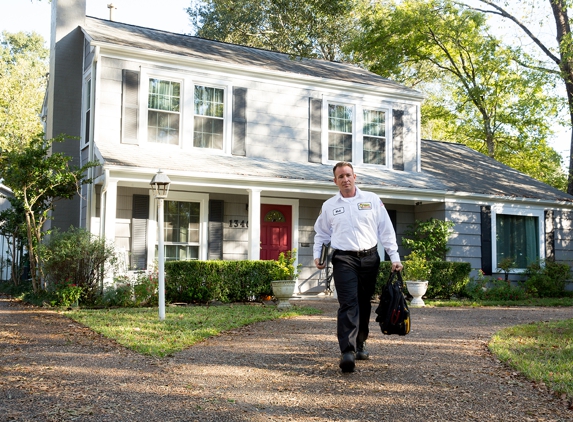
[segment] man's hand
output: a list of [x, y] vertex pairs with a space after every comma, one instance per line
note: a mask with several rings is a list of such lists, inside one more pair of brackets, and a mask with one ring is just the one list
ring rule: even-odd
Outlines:
[[320, 258], [315, 258], [314, 261], [316, 268], [321, 270], [325, 268], [326, 267], [326, 263], [324, 263], [321, 265], [320, 266], [319, 259]]
[[403, 268], [403, 264], [402, 266], [401, 262], [393, 262], [392, 265], [392, 272], [397, 271], [401, 271]]

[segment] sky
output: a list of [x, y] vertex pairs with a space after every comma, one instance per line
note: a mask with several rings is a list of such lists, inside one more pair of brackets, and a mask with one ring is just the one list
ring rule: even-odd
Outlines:
[[[114, 20], [130, 24], [164, 30], [172, 32], [189, 34], [193, 31], [188, 17], [184, 10], [197, 0], [87, 0], [87, 15], [105, 19], [109, 19], [109, 11], [108, 4], [113, 3], [117, 8], [114, 12]], [[34, 31], [43, 36], [48, 44], [50, 33], [51, 6], [48, 0], [0, 0], [0, 8], [3, 12], [0, 16], [0, 31], [16, 32], [21, 31], [29, 32]], [[564, 165], [568, 166], [571, 130], [555, 126], [554, 130], [558, 133], [556, 138], [548, 143], [564, 158]]]

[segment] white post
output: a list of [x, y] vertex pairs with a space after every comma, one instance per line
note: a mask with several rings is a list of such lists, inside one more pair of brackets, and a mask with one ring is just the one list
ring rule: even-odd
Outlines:
[[158, 296], [159, 318], [162, 322], [165, 318], [165, 286], [164, 263], [164, 199], [159, 197], [158, 202], [158, 251]]

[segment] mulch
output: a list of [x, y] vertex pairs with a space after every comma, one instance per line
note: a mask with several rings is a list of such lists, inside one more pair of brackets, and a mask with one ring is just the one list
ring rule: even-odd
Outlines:
[[338, 367], [339, 353], [335, 334], [337, 302], [331, 300], [291, 302], [321, 308], [322, 314], [258, 323], [211, 338], [172, 356], [160, 359], [143, 356], [125, 348], [52, 310], [26, 306], [6, 298], [0, 298], [0, 421], [353, 421], [498, 421], [573, 421], [572, 398], [558, 396], [542, 384], [529, 381], [488, 353], [487, 344], [493, 333], [502, 328], [516, 324], [573, 318], [573, 308], [412, 308], [412, 332], [406, 336], [383, 336], [372, 318], [370, 339], [367, 344], [372, 359], [358, 362], [355, 373], [343, 374]]

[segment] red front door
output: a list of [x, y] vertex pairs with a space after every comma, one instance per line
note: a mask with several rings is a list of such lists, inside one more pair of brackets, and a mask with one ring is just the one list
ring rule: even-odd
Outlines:
[[261, 204], [261, 245], [260, 260], [276, 260], [281, 252], [291, 250], [292, 214], [292, 210], [291, 206], [285, 205], [281, 205]]

